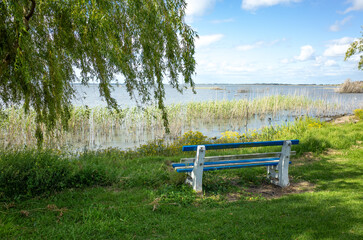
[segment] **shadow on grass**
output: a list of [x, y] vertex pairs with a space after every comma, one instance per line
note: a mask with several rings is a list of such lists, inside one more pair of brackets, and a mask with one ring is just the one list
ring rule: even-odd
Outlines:
[[1, 231], [5, 237], [20, 237], [32, 239], [60, 239], [64, 238], [115, 239], [258, 239], [361, 239], [362, 235], [359, 229], [362, 222], [359, 212], [359, 202], [352, 203], [355, 199], [343, 193], [320, 192], [286, 196], [279, 199], [268, 200], [227, 202], [194, 201], [187, 204], [174, 204], [180, 201], [185, 202], [185, 197], [190, 194], [185, 190], [171, 202], [160, 204], [156, 209], [150, 204], [149, 193], [141, 188], [130, 189], [126, 191], [115, 191], [110, 188], [95, 188], [68, 192], [48, 199], [41, 199], [23, 204], [31, 208], [37, 208], [51, 203], [60, 208], [65, 207], [69, 208], [60, 218], [58, 213], [47, 209], [30, 213], [29, 217], [20, 216], [21, 205], [1, 217], [3, 226]]
[[[267, 239], [360, 239], [361, 235], [353, 229], [357, 228], [362, 221], [356, 211], [360, 209], [357, 205], [353, 210], [341, 196], [335, 197], [330, 194], [316, 194], [318, 195], [305, 194], [301, 195], [292, 195], [284, 198], [267, 201], [260, 201], [246, 204], [234, 203], [232, 208], [226, 209], [226, 213], [233, 210], [233, 214], [239, 213], [239, 217], [229, 219], [230, 224], [238, 224], [240, 228], [239, 231], [243, 232], [244, 238], [251, 239], [256, 239], [265, 237]], [[244, 224], [239, 224], [241, 217]], [[235, 206], [238, 210], [234, 210]]]
[[344, 191], [348, 191], [361, 190], [362, 188], [361, 179], [363, 175], [363, 169], [356, 165], [351, 163], [340, 163], [335, 161], [331, 162], [331, 158], [327, 157], [322, 157], [322, 159], [306, 165], [303, 164], [295, 168], [291, 168], [291, 174], [295, 176], [296, 178], [314, 182], [319, 184], [319, 189], [325, 190], [326, 189], [337, 191], [341, 190]]

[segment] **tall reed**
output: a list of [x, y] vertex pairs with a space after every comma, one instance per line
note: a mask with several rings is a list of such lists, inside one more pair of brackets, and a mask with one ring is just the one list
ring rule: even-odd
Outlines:
[[[145, 142], [151, 139], [162, 138], [166, 137], [160, 110], [155, 106], [149, 106], [142, 110], [136, 107], [126, 108], [119, 112], [102, 107], [96, 107], [91, 109], [87, 107], [74, 107], [71, 112], [71, 117], [69, 121], [69, 131], [65, 131], [58, 122], [53, 132], [48, 132], [43, 128], [46, 134], [44, 145], [47, 148], [60, 148], [70, 146], [74, 148], [91, 147], [108, 144], [116, 139], [123, 144], [130, 146]], [[333, 112], [339, 106], [331, 104], [321, 100], [312, 100], [304, 96], [288, 95], [290, 96], [276, 95], [252, 100], [243, 99], [230, 101], [226, 100], [201, 102], [178, 103], [167, 106], [167, 110], [171, 132], [168, 137], [174, 139], [189, 130], [200, 128], [207, 125], [215, 126], [223, 122], [228, 122], [232, 125], [238, 125], [247, 127], [248, 119], [272, 117], [281, 115], [298, 116], [302, 115], [319, 116], [329, 112]], [[35, 132], [35, 114], [32, 110], [27, 116], [21, 108], [12, 107], [1, 111], [0, 118], [0, 148], [17, 148], [27, 146], [32, 146], [36, 145]]]

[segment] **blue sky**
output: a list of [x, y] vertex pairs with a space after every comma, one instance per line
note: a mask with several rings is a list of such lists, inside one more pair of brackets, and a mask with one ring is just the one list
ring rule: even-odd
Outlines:
[[344, 55], [350, 43], [362, 36], [363, 16], [363, 0], [204, 0], [187, 0], [186, 20], [198, 33], [199, 37], [196, 41], [196, 47], [197, 73], [194, 79], [196, 83], [283, 83], [300, 84], [309, 83], [323, 84], [332, 83], [341, 83], [347, 78], [363, 81], [363, 72], [356, 69], [360, 56], [355, 56], [344, 62]]

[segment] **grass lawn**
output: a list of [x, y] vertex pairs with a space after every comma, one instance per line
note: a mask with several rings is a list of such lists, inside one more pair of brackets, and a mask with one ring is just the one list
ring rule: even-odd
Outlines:
[[[197, 195], [188, 187], [180, 183], [185, 176], [171, 171], [167, 163], [178, 159], [183, 156], [169, 157], [149, 157], [123, 161], [112, 155], [117, 161], [118, 181], [110, 186], [100, 186], [78, 189], [68, 189], [58, 193], [45, 195], [29, 199], [0, 202], [0, 239], [7, 239], [350, 239], [363, 239], [363, 121], [356, 123], [349, 123], [335, 126], [330, 124], [316, 130], [301, 138], [301, 144], [295, 148], [300, 154], [292, 159], [290, 170], [292, 186], [305, 182], [311, 183], [308, 189], [301, 186], [302, 193], [283, 194], [279, 196], [257, 193], [251, 189], [260, 189], [267, 185], [264, 168], [254, 168], [206, 172], [204, 176], [204, 195]], [[238, 150], [222, 152], [226, 154], [238, 153]], [[310, 153], [303, 153], [304, 149], [308, 149]]]

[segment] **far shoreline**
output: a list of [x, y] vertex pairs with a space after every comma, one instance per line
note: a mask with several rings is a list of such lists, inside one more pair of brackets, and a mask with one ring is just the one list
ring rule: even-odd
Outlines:
[[[255, 86], [253, 85], [272, 86], [338, 86], [342, 84], [299, 84], [279, 83], [209, 83], [196, 83], [195, 86], [219, 86], [224, 85], [222, 86], [229, 85], [235, 85], [237, 86], [242, 85]], [[92, 86], [96, 86], [100, 84], [98, 83], [89, 83], [86, 85], [83, 84], [79, 82], [71, 83], [74, 85]], [[124, 86], [127, 84], [123, 83], [111, 83], [112, 86]], [[172, 86], [169, 84], [164, 84], [164, 86]]]

